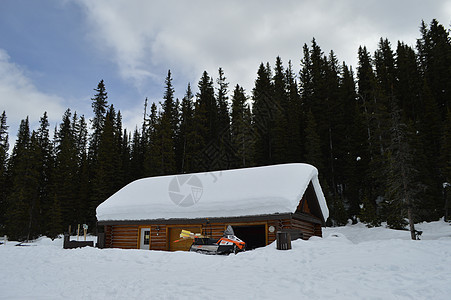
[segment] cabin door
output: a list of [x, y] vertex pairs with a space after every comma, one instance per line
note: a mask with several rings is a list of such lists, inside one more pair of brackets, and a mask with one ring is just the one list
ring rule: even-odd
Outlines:
[[150, 228], [141, 228], [140, 231], [140, 249], [144, 249], [149, 250], [150, 248]]

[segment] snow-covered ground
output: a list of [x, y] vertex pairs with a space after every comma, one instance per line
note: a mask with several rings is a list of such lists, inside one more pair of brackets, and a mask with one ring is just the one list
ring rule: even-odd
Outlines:
[[324, 229], [323, 238], [312, 238], [307, 241], [299, 240], [293, 242], [293, 249], [288, 251], [277, 251], [274, 244], [256, 250], [229, 256], [209, 256], [196, 253], [87, 248], [67, 250], [62, 249], [62, 240], [39, 239], [29, 246], [17, 247], [13, 241], [0, 246], [0, 299], [435, 299], [451, 299], [451, 227], [449, 223], [439, 222], [417, 224], [417, 229], [423, 231], [422, 241], [409, 241], [409, 232], [390, 230], [382, 227], [369, 229], [361, 224]]

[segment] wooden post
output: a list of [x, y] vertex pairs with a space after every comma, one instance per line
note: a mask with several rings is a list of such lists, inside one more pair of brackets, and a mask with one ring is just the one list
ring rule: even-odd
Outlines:
[[103, 249], [105, 246], [105, 233], [98, 233], [97, 239], [97, 243], [96, 247], [101, 248], [99, 249]]
[[67, 249], [69, 246], [70, 238], [70, 234], [64, 234], [63, 247], [63, 249]]
[[278, 231], [276, 235], [277, 241], [277, 249], [280, 250], [290, 250], [291, 248], [291, 235], [289, 234], [291, 233]]
[[79, 241], [79, 236], [80, 228], [80, 224], [78, 224], [77, 235], [77, 241]]

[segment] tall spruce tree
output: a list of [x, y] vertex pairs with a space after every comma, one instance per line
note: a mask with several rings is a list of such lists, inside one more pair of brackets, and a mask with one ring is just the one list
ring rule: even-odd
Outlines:
[[219, 110], [217, 101], [214, 92], [213, 81], [206, 71], [204, 71], [198, 85], [199, 92], [195, 95], [197, 99], [196, 104], [195, 115], [196, 123], [199, 122], [199, 134], [201, 135], [205, 145], [203, 149], [199, 149], [199, 162], [203, 171], [214, 170], [220, 168], [219, 143], [218, 136], [219, 132], [218, 121], [218, 112]]
[[447, 109], [450, 109], [451, 103], [450, 99], [451, 97], [451, 68], [449, 67], [451, 64], [451, 39], [449, 35], [449, 30], [447, 30], [435, 19], [433, 19], [428, 28], [423, 20], [420, 28], [421, 38], [417, 40], [417, 46], [421, 69], [425, 80], [430, 87], [433, 97], [436, 101], [439, 109], [442, 121], [445, 121]]
[[9, 181], [11, 185], [7, 198], [6, 221], [6, 233], [10, 239], [26, 240], [28, 236], [30, 203], [35, 197], [33, 194], [33, 186], [30, 181], [30, 159], [31, 138], [28, 117], [21, 121], [15, 145], [8, 163]]
[[289, 146], [288, 141], [288, 118], [289, 100], [287, 92], [287, 88], [286, 75], [281, 58], [278, 56], [275, 64], [273, 80], [273, 86], [274, 118], [274, 123], [271, 129], [270, 135], [273, 136], [274, 141], [273, 145], [274, 163], [282, 163], [287, 162], [287, 155]]
[[231, 140], [234, 151], [234, 159], [231, 167], [237, 168], [248, 167], [252, 165], [252, 159], [254, 136], [254, 132], [252, 127], [250, 110], [245, 93], [244, 89], [237, 84], [233, 92], [232, 101], [231, 124]]
[[94, 116], [91, 120], [92, 128], [92, 133], [90, 138], [89, 151], [89, 157], [94, 167], [97, 159], [97, 154], [99, 146], [105, 120], [105, 116], [107, 108], [107, 98], [108, 98], [105, 86], [103, 78], [98, 84], [96, 89], [93, 90], [97, 92], [92, 99], [91, 97]]
[[180, 173], [186, 173], [191, 172], [195, 170], [195, 165], [194, 158], [195, 160], [196, 150], [195, 145], [198, 138], [198, 134], [195, 130], [194, 117], [194, 101], [193, 103], [194, 96], [192, 92], [190, 84], [188, 84], [185, 95], [182, 100], [181, 104], [180, 121], [180, 128], [178, 138], [177, 157], [178, 155], [180, 163], [179, 170]]
[[6, 198], [8, 192], [7, 185], [7, 163], [9, 146], [8, 137], [8, 133], [7, 118], [4, 110], [0, 117], [0, 185], [2, 188], [0, 192], [0, 235], [4, 234], [5, 218], [5, 212], [7, 207]]
[[52, 224], [53, 227], [61, 225], [63, 228], [52, 228], [51, 230], [59, 233], [70, 225], [74, 226], [82, 221], [78, 219], [80, 206], [80, 200], [77, 196], [77, 186], [78, 172], [76, 140], [75, 138], [71, 112], [68, 108], [63, 116], [62, 121], [55, 133], [55, 137], [54, 141], [55, 147], [55, 174], [59, 175], [54, 177], [51, 196], [53, 200], [54, 208], [56, 212], [61, 211], [61, 218], [57, 215], [52, 216], [55, 220], [62, 219], [61, 224]]
[[385, 182], [383, 173], [384, 159], [384, 144], [382, 144], [382, 130], [381, 126], [382, 122], [381, 117], [388, 112], [382, 105], [380, 101], [380, 91], [378, 88], [370, 54], [365, 47], [359, 47], [358, 56], [359, 54], [359, 63], [357, 71], [358, 93], [359, 104], [362, 112], [362, 117], [364, 121], [367, 135], [369, 157], [368, 170], [365, 175], [367, 177], [366, 182], [369, 183], [365, 188], [364, 194], [367, 196], [369, 201], [374, 201], [383, 195], [385, 190]]
[[162, 112], [159, 117], [157, 122], [153, 125], [155, 132], [155, 137], [150, 137], [151, 141], [153, 138], [154, 161], [156, 166], [155, 170], [159, 176], [160, 175], [174, 174], [176, 170], [175, 143], [175, 139], [178, 128], [177, 107], [174, 100], [174, 90], [172, 86], [172, 80], [170, 71], [169, 70], [165, 82], [166, 86], [163, 98], [164, 100], [162, 104]]
[[254, 161], [257, 166], [268, 165], [274, 163], [274, 142], [275, 142], [272, 130], [275, 118], [275, 110], [279, 109], [276, 105], [273, 98], [274, 92], [273, 85], [271, 79], [272, 77], [270, 68], [261, 63], [258, 70], [254, 88], [252, 92], [253, 108], [252, 112], [255, 136], [254, 153]]
[[130, 176], [130, 181], [132, 181], [143, 177], [143, 176], [147, 177], [152, 175], [151, 171], [150, 166], [145, 160], [144, 155], [148, 155], [148, 150], [144, 153], [144, 139], [142, 135], [136, 127], [131, 138], [130, 153], [130, 168], [129, 172]]
[[225, 169], [229, 169], [232, 161], [233, 151], [231, 140], [230, 115], [228, 99], [228, 86], [229, 84], [222, 68], [219, 68], [218, 72], [217, 85], [218, 85], [216, 97], [218, 105], [218, 158], [218, 168], [222, 170]]
[[[120, 151], [120, 146], [117, 142], [121, 140], [116, 136], [121, 133], [116, 128], [116, 120], [117, 116], [113, 105], [110, 105], [106, 114], [102, 133], [100, 137], [96, 167], [92, 181], [91, 208], [91, 213], [95, 212], [95, 208], [115, 192], [117, 191], [118, 187], [117, 178], [120, 168]], [[91, 224], [95, 224], [95, 215], [91, 215], [89, 220]]]
[[447, 117], [445, 124], [442, 140], [441, 158], [443, 169], [442, 171], [444, 176], [443, 177], [444, 179], [442, 184], [444, 197], [445, 221], [450, 219], [451, 213], [451, 110], [448, 110]]
[[411, 140], [412, 132], [408, 125], [402, 121], [400, 112], [396, 103], [392, 103], [391, 116], [391, 126], [390, 130], [391, 138], [390, 144], [388, 149], [387, 192], [388, 209], [387, 222], [389, 226], [393, 228], [402, 229], [405, 225], [403, 217], [405, 212], [408, 218], [411, 236], [411, 239], [416, 240], [416, 234], [414, 224], [414, 216], [415, 204], [419, 193], [420, 187], [417, 179], [418, 171], [416, 168], [414, 158], [414, 152], [411, 146]]
[[418, 122], [423, 110], [422, 109], [421, 99], [422, 81], [420, 75], [417, 56], [414, 50], [409, 46], [401, 42], [398, 42], [396, 53], [396, 66], [395, 70], [396, 74], [395, 89], [395, 95], [398, 100], [400, 108], [410, 120], [411, 120], [415, 126]]
[[303, 152], [302, 147], [305, 137], [303, 136], [302, 123], [301, 100], [296, 80], [296, 76], [293, 70], [291, 61], [289, 61], [285, 76], [286, 78], [286, 91], [288, 99], [287, 102], [286, 114], [287, 118], [287, 145], [288, 145], [286, 161], [289, 162], [298, 162], [303, 161]]
[[[371, 207], [375, 207], [374, 200], [370, 201], [367, 197], [363, 198], [363, 188], [366, 184], [364, 175], [368, 168], [369, 156], [367, 145], [367, 136], [357, 100], [354, 77], [352, 70], [343, 62], [339, 88], [339, 105], [336, 113], [338, 116], [338, 123], [335, 129], [340, 132], [340, 140], [337, 146], [338, 148], [336, 167], [337, 181], [341, 184], [340, 189], [342, 194], [349, 206], [349, 215], [354, 221], [356, 216], [360, 214], [360, 205], [365, 198]], [[370, 209], [366, 204], [364, 209]]]
[[38, 220], [40, 228], [40, 233], [47, 232], [51, 225], [48, 221], [47, 214], [52, 208], [51, 201], [51, 190], [54, 162], [53, 152], [54, 154], [53, 144], [50, 139], [49, 130], [49, 123], [46, 111], [40, 120], [40, 125], [36, 133], [36, 143], [35, 148], [33, 151], [36, 157], [38, 166], [38, 195], [40, 207]]
[[441, 198], [442, 190], [442, 185], [440, 157], [442, 130], [442, 123], [440, 119], [441, 114], [432, 92], [428, 84], [427, 80], [424, 80], [423, 90], [421, 95], [422, 101], [422, 112], [417, 126], [418, 136], [421, 150], [418, 155], [422, 155], [422, 161], [418, 162], [421, 167], [421, 181], [424, 185], [425, 189], [423, 196], [422, 206], [419, 211], [422, 215], [422, 219], [429, 221], [435, 220], [442, 216], [443, 211]]

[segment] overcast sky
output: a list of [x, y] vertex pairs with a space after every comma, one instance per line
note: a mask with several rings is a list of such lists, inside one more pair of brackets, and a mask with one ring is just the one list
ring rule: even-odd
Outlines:
[[110, 102], [123, 113], [125, 127], [132, 130], [141, 124], [144, 100], [147, 96], [150, 101], [160, 102], [164, 91], [164, 80], [169, 68], [173, 75], [176, 97], [182, 98], [188, 83], [197, 91], [197, 84], [204, 69], [216, 79], [218, 67], [222, 67], [229, 82], [229, 89], [240, 83], [250, 95], [260, 62], [269, 62], [273, 65], [276, 57], [280, 55], [285, 65], [291, 60], [295, 71], [299, 71], [303, 43], [309, 44], [314, 36], [325, 54], [333, 50], [339, 59], [356, 68], [358, 47], [363, 44], [373, 53], [380, 37], [388, 38], [395, 48], [398, 39], [413, 46], [420, 34], [418, 29], [422, 19], [428, 24], [434, 17], [449, 30], [451, 21], [451, 1], [426, 1], [422, 0], [388, 1], [383, 0], [373, 1], [350, 0], [334, 1], [212, 1], [80, 0], [1, 0], [0, 5], [0, 113], [5, 109], [8, 120], [11, 148], [14, 143], [20, 121], [28, 115], [34, 129], [43, 113], [47, 110], [52, 128], [59, 123], [64, 111], [69, 108], [85, 115], [87, 119], [92, 117], [91, 98], [99, 81], [104, 78]]

